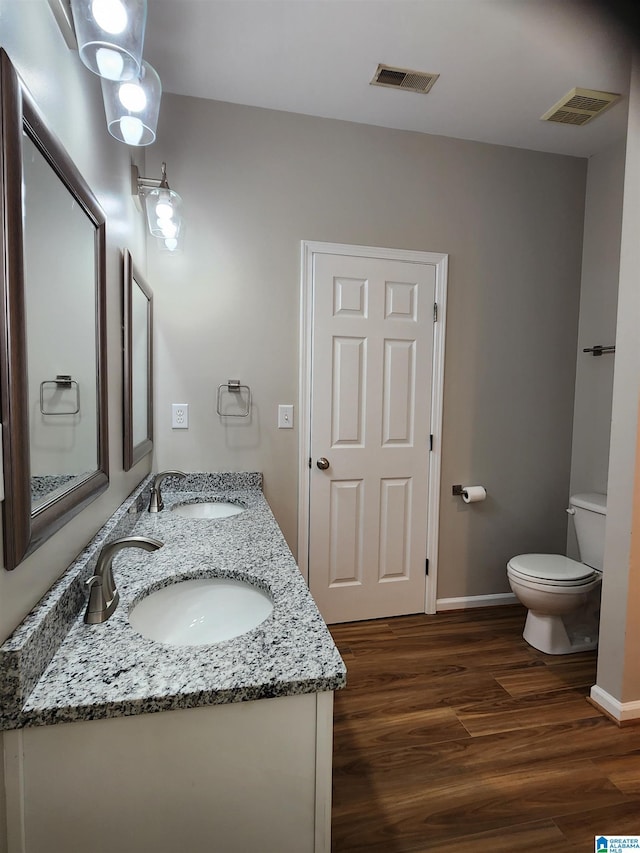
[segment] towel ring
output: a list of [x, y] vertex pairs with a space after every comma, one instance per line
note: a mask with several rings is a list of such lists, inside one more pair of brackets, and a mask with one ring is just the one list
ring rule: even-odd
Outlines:
[[[44, 380], [40, 385], [40, 408], [41, 414], [48, 416], [77, 415], [80, 411], [80, 395], [78, 382], [72, 379], [70, 375], [57, 375], [55, 380]], [[70, 389], [75, 392], [75, 409], [63, 411], [46, 411], [44, 397], [45, 387], [54, 386], [56, 390], [66, 389]]]
[[[245, 418], [249, 416], [251, 408], [251, 404], [252, 398], [250, 386], [241, 384], [239, 380], [228, 380], [227, 383], [223, 383], [218, 386], [217, 393], [217, 413], [220, 417], [235, 418]], [[225, 389], [229, 393], [241, 396], [242, 390], [246, 390], [247, 394], [246, 405], [245, 409], [237, 413], [226, 413], [222, 411], [222, 397]]]

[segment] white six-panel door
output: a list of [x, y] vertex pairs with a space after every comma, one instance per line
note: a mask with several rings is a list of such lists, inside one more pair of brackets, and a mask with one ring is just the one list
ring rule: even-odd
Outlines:
[[327, 623], [391, 616], [425, 611], [425, 567], [427, 543], [436, 264], [411, 261], [317, 252], [312, 256], [312, 339], [310, 349], [310, 440], [308, 566], [310, 589]]

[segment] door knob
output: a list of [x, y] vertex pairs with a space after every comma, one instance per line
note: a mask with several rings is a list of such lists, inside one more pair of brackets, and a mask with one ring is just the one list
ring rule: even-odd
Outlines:
[[330, 466], [329, 460], [324, 457], [320, 457], [317, 461], [317, 467], [321, 470], [327, 470]]

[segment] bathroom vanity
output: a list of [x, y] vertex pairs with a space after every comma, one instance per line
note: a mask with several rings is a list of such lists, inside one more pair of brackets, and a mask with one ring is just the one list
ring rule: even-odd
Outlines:
[[[167, 480], [163, 492], [165, 510], [153, 515], [147, 512], [150, 478], [144, 481], [0, 650], [9, 853], [172, 853], [183, 849], [195, 853], [317, 853], [330, 850], [331, 767], [333, 691], [345, 685], [346, 669], [262, 494], [260, 475], [189, 475], [185, 480]], [[255, 628], [235, 638], [208, 645], [180, 646], [143, 638], [129, 623], [129, 613], [149, 593], [182, 580], [217, 576], [247, 582], [269, 593], [274, 612]], [[148, 536], [165, 544], [152, 554], [129, 548], [117, 555], [112, 566], [121, 601], [113, 615], [101, 625], [84, 625], [85, 580], [92, 575], [101, 545], [123, 535]], [[241, 507], [242, 512], [219, 520], [172, 512], [178, 505], [226, 500]]]

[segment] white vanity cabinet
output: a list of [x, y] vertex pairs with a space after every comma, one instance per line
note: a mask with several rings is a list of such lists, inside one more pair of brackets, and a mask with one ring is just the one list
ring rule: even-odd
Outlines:
[[[138, 487], [0, 650], [0, 726], [3, 730], [8, 853], [330, 853], [333, 692], [345, 685], [346, 668], [263, 496], [260, 474], [188, 474], [184, 490], [164, 493], [165, 511], [146, 513], [151, 476]], [[176, 644], [144, 638], [128, 620], [135, 605], [153, 592], [188, 579], [229, 577], [269, 593], [274, 610], [253, 629], [219, 642]], [[146, 536], [165, 543], [152, 557], [129, 547], [120, 554], [115, 569], [121, 603], [107, 621], [99, 625], [83, 623], [84, 584], [104, 543], [132, 535]], [[225, 500], [242, 506], [243, 511], [223, 521], [183, 517], [172, 508]]]
[[331, 767], [333, 692], [323, 692], [130, 716], [23, 728], [4, 732], [8, 844], [8, 853], [255, 853], [330, 853]]

